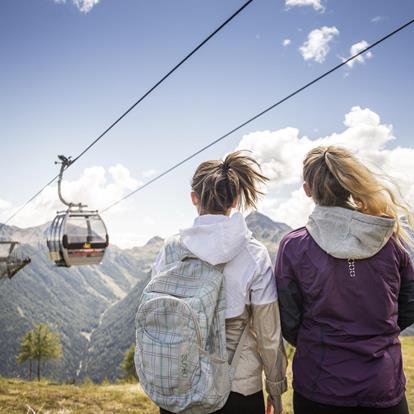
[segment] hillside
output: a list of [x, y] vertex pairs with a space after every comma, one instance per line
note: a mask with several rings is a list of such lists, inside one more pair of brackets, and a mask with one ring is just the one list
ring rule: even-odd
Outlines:
[[[96, 381], [101, 381], [105, 378], [112, 380], [121, 377], [120, 366], [125, 352], [135, 340], [134, 320], [137, 306], [137, 302], [145, 286], [149, 280], [150, 265], [163, 245], [163, 240], [160, 238], [153, 238], [143, 248], [136, 248], [132, 251], [130, 251], [139, 262], [145, 274], [123, 299], [108, 309], [102, 317], [100, 326], [97, 327], [91, 338], [91, 342], [92, 346], [89, 350], [85, 369], [85, 373], [92, 379]], [[106, 364], [101, 364], [103, 360]]]
[[[138, 384], [120, 384], [114, 385], [110, 384], [96, 385], [92, 384], [76, 385], [63, 385], [42, 381], [38, 383], [0, 378], [0, 414], [21, 414], [29, 412], [28, 406], [36, 413], [53, 414], [96, 414], [101, 413], [122, 414], [126, 413], [137, 414], [158, 414], [159, 410], [144, 394]], [[410, 412], [414, 412], [414, 338], [402, 338], [405, 369], [407, 380], [407, 398], [409, 402]], [[291, 401], [292, 397], [291, 386], [283, 398], [284, 403], [284, 414], [293, 414]], [[289, 366], [289, 378], [291, 379]]]
[[145, 279], [149, 261], [133, 255], [114, 246], [110, 246], [102, 264], [96, 267], [84, 266], [67, 269], [54, 267], [47, 257], [47, 251], [44, 245], [44, 236], [45, 226], [23, 230], [7, 226], [2, 228], [2, 235], [26, 242], [21, 248], [23, 253], [32, 257], [32, 263], [20, 272], [11, 280], [3, 280], [0, 289], [0, 374], [15, 377], [26, 376], [26, 366], [19, 367], [16, 362], [20, 339], [24, 333], [38, 323], [49, 323], [52, 328], [60, 333], [65, 357], [61, 361], [46, 364], [44, 372], [53, 378], [66, 381], [80, 380], [84, 375], [85, 360], [90, 346], [90, 339], [104, 314], [110, 307], [124, 298], [137, 283]]

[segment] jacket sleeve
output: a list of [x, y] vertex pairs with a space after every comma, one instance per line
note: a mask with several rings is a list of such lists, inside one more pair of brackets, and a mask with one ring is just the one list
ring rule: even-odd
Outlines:
[[263, 362], [265, 377], [266, 391], [271, 396], [276, 409], [280, 404], [281, 394], [287, 390], [287, 381], [286, 376], [287, 362], [287, 358], [283, 342], [281, 331], [279, 309], [278, 302], [276, 301], [269, 304], [257, 305], [251, 304], [252, 316], [252, 328], [256, 335], [259, 353]]
[[279, 301], [281, 320], [282, 332], [283, 336], [291, 345], [296, 346], [299, 329], [303, 318], [303, 300], [301, 291], [291, 264], [287, 255], [286, 254], [286, 240], [284, 239], [281, 243], [278, 252], [275, 269], [275, 274]]
[[275, 414], [281, 413], [281, 394], [287, 390], [287, 381], [286, 377], [287, 359], [282, 337], [280, 319], [279, 308], [275, 281], [272, 269], [270, 258], [266, 251], [266, 257], [264, 266], [259, 273], [251, 287], [251, 326], [256, 336], [258, 350], [264, 366], [266, 389], [268, 393], [272, 398], [275, 410]]
[[402, 331], [414, 323], [414, 271], [412, 262], [408, 253], [404, 250], [402, 259], [400, 263], [400, 272], [401, 282], [398, 300], [398, 325]]

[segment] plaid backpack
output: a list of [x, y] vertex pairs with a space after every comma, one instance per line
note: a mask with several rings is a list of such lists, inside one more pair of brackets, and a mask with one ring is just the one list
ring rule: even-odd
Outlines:
[[219, 410], [227, 401], [231, 388], [231, 382], [241, 350], [241, 345], [247, 333], [246, 328], [231, 365], [228, 362], [225, 332], [225, 302], [222, 269], [209, 264], [194, 256], [181, 242], [178, 236], [165, 243], [165, 265], [162, 271], [153, 278], [143, 291], [136, 316], [136, 340], [135, 363], [141, 386], [150, 398], [161, 408], [176, 413], [194, 414], [209, 413]]

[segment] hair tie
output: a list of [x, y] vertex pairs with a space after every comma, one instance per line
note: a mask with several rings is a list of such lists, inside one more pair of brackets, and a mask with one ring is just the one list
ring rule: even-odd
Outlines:
[[221, 169], [223, 173], [227, 174], [231, 167], [227, 163], [223, 162], [221, 166]]

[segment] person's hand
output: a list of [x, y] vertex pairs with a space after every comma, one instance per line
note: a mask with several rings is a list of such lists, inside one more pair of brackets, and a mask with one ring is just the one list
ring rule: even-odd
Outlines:
[[266, 410], [266, 414], [274, 414], [273, 400], [272, 399], [269, 394], [269, 396], [267, 398]]
[[267, 403], [266, 414], [281, 414], [283, 413], [283, 409], [281, 397], [280, 396], [273, 399], [269, 396], [268, 395]]

